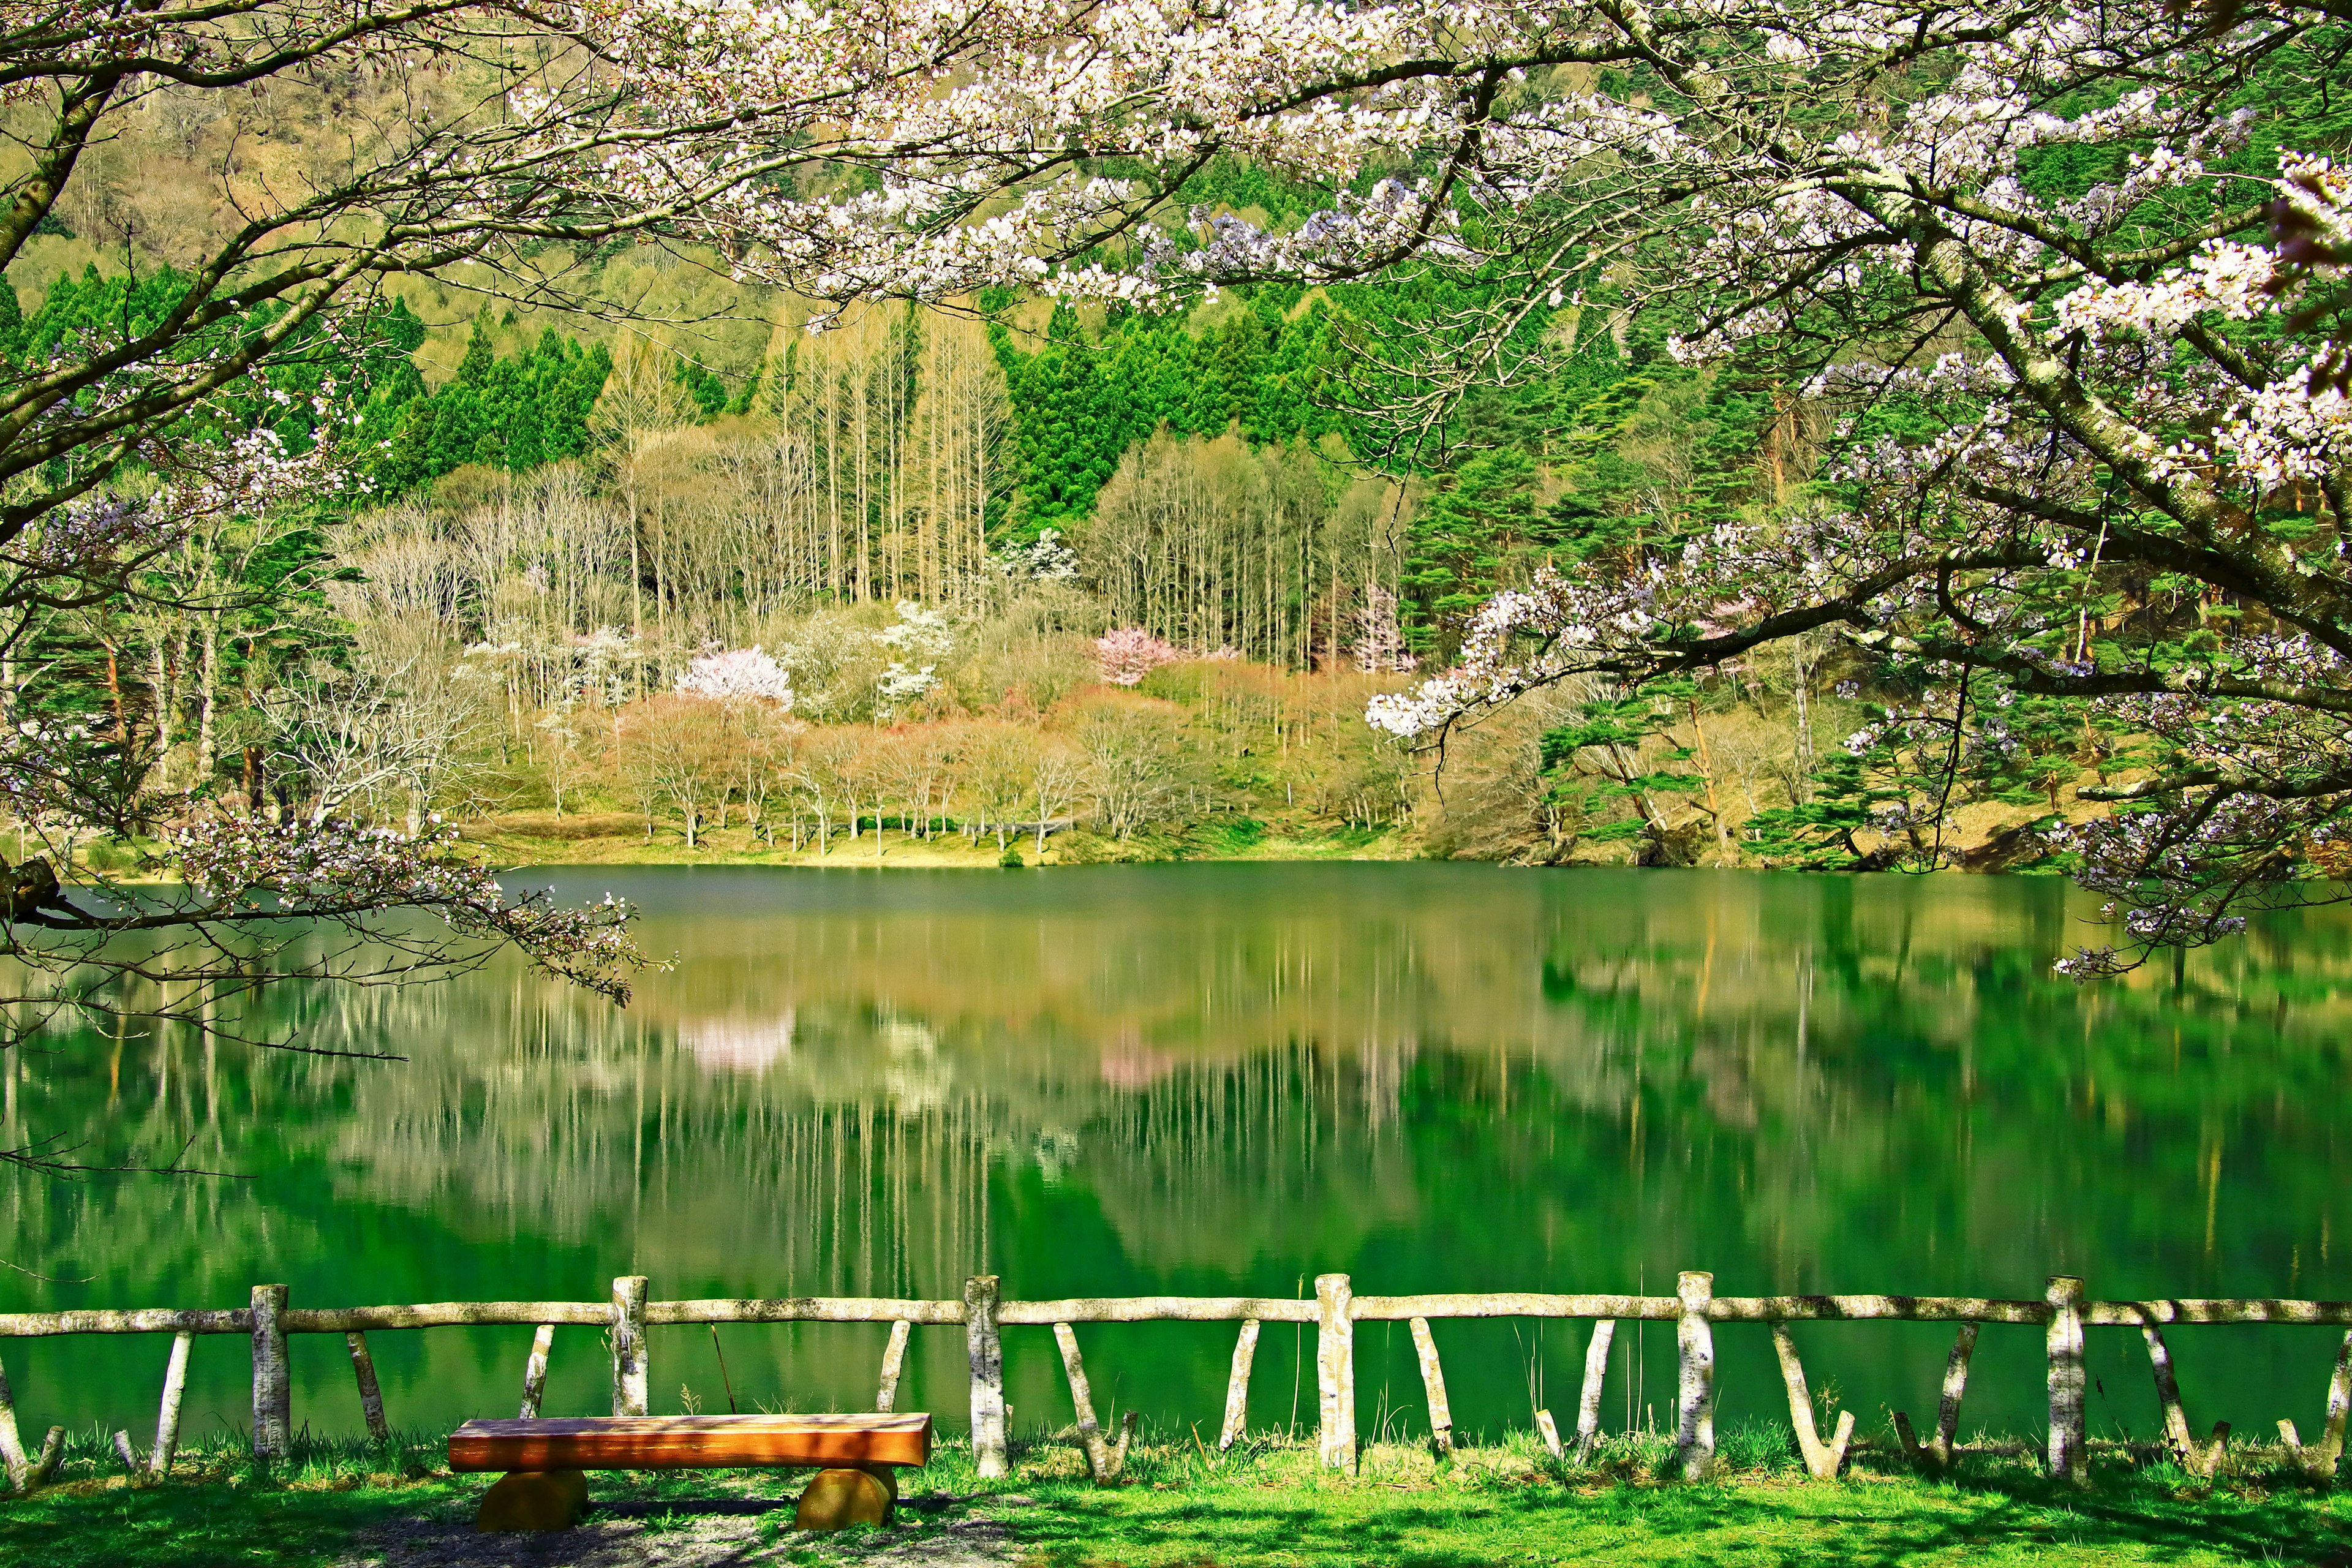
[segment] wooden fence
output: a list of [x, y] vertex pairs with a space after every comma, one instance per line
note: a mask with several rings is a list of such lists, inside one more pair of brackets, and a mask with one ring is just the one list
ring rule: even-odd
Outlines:
[[[247, 1309], [102, 1310], [0, 1314], [0, 1339], [86, 1333], [171, 1335], [154, 1443], [142, 1463], [125, 1431], [113, 1435], [124, 1466], [162, 1475], [173, 1462], [190, 1343], [200, 1333], [250, 1337], [255, 1457], [283, 1456], [292, 1429], [286, 1341], [296, 1333], [343, 1334], [371, 1436], [390, 1435], [366, 1335], [373, 1332], [489, 1324], [532, 1328], [518, 1413], [537, 1415], [555, 1325], [606, 1330], [614, 1415], [646, 1413], [651, 1328], [725, 1323], [888, 1322], [875, 1405], [891, 1410], [913, 1327], [961, 1326], [968, 1352], [971, 1444], [981, 1476], [1007, 1472], [1002, 1331], [1011, 1326], [1051, 1327], [1065, 1367], [1081, 1447], [1097, 1479], [1117, 1474], [1134, 1421], [1113, 1445], [1098, 1424], [1072, 1325], [1154, 1321], [1237, 1323], [1219, 1447], [1227, 1449], [1243, 1435], [1247, 1388], [1261, 1326], [1269, 1321], [1316, 1325], [1319, 1459], [1330, 1468], [1352, 1469], [1357, 1457], [1353, 1331], [1360, 1321], [1408, 1321], [1423, 1380], [1433, 1445], [1442, 1455], [1452, 1447], [1450, 1404], [1431, 1324], [1438, 1320], [1520, 1318], [1592, 1321], [1574, 1431], [1564, 1438], [1549, 1411], [1537, 1412], [1538, 1431], [1555, 1457], [1588, 1458], [1599, 1436], [1602, 1389], [1616, 1323], [1624, 1321], [1675, 1322], [1679, 1363], [1675, 1468], [1686, 1479], [1705, 1476], [1715, 1458], [1715, 1331], [1717, 1324], [1769, 1325], [1802, 1458], [1814, 1478], [1836, 1476], [1853, 1431], [1850, 1409], [1823, 1437], [1788, 1324], [1803, 1321], [1932, 1321], [1957, 1324], [1933, 1435], [1921, 1440], [1906, 1414], [1894, 1415], [1899, 1442], [1913, 1462], [1939, 1469], [1952, 1460], [1971, 1355], [1983, 1323], [2041, 1326], [2046, 1342], [2049, 1472], [2080, 1482], [2086, 1471], [2084, 1330], [2096, 1326], [2137, 1327], [2144, 1337], [2169, 1449], [2192, 1474], [2210, 1475], [2222, 1456], [2226, 1422], [2200, 1440], [2188, 1426], [2164, 1329], [2182, 1324], [2285, 1324], [2346, 1327], [2328, 1386], [2323, 1436], [2306, 1447], [2289, 1419], [2277, 1423], [2288, 1456], [2322, 1478], [2335, 1476], [2352, 1405], [2352, 1301], [2231, 1299], [2090, 1301], [2079, 1278], [2052, 1277], [2042, 1300], [1862, 1295], [1717, 1297], [1708, 1272], [1683, 1272], [1674, 1296], [1517, 1293], [1357, 1296], [1348, 1274], [1318, 1276], [1314, 1298], [1179, 1297], [1003, 1300], [994, 1275], [968, 1279], [961, 1300], [853, 1298], [650, 1300], [646, 1277], [617, 1278], [609, 1301], [499, 1302], [295, 1309], [285, 1285], [255, 1286]], [[17, 1490], [47, 1479], [62, 1447], [62, 1428], [51, 1427], [37, 1457], [25, 1451], [3, 1365], [0, 1369], [0, 1455]]]

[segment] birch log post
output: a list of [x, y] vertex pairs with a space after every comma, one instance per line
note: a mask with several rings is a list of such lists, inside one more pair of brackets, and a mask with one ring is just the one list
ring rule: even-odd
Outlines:
[[1350, 1277], [1343, 1273], [1317, 1276], [1318, 1417], [1318, 1458], [1324, 1468], [1353, 1470], [1357, 1461], [1353, 1343], [1352, 1292]]
[[345, 1337], [370, 1441], [382, 1444], [390, 1442], [390, 1433], [385, 1415], [380, 1384], [364, 1331], [350, 1331]]
[[192, 1350], [193, 1335], [185, 1331], [175, 1334], [169, 1355], [160, 1400], [157, 1426], [149, 1458], [149, 1474], [158, 1478], [167, 1476], [175, 1458], [188, 1361]]
[[117, 1429], [111, 1436], [111, 1447], [127, 1477], [137, 1478], [142, 1468], [127, 1429]]
[[1677, 1276], [1677, 1299], [1681, 1307], [1677, 1328], [1678, 1384], [1677, 1461], [1683, 1479], [1696, 1481], [1710, 1472], [1715, 1458], [1715, 1355], [1708, 1310], [1713, 1296], [1711, 1272], [1685, 1271]]
[[1853, 1411], [1841, 1408], [1833, 1435], [1826, 1444], [1821, 1437], [1806, 1377], [1786, 1322], [1776, 1321], [1769, 1327], [1790, 1406], [1792, 1426], [1809, 1476], [1818, 1480], [1833, 1480], [1837, 1476], [1844, 1460], [1854, 1425]]
[[23, 1446], [11, 1388], [4, 1364], [0, 1364], [0, 1467], [4, 1467], [11, 1490], [20, 1494], [28, 1489], [31, 1462]]
[[1586, 1352], [1576, 1430], [1576, 1463], [1588, 1464], [1599, 1438], [1601, 1398], [1616, 1321], [1603, 1319], [1595, 1322]]
[[1228, 1451], [1243, 1434], [1245, 1426], [1248, 1386], [1261, 1327], [1260, 1321], [1252, 1317], [1242, 1321], [1232, 1360], [1223, 1417], [1218, 1446], [1221, 1452]]
[[1932, 1446], [1938, 1465], [1948, 1468], [1956, 1448], [1958, 1422], [1969, 1378], [1973, 1352], [1979, 1335], [1980, 1324], [1967, 1321], [1957, 1331], [1954, 1347], [1948, 1355], [1945, 1377], [1940, 1390], [1937, 1434]]
[[2295, 1425], [2291, 1419], [2280, 1419], [2277, 1429], [2293, 1459], [2316, 1479], [2333, 1479], [2346, 1443], [2347, 1413], [2352, 1413], [2352, 1331], [2347, 1331], [2330, 1379], [2323, 1435], [2320, 1442], [2307, 1447], [2300, 1442]]
[[40, 1451], [31, 1465], [27, 1479], [27, 1488], [35, 1488], [47, 1484], [55, 1475], [61, 1460], [66, 1429], [61, 1426], [53, 1425], [47, 1429]]
[[1000, 1478], [1008, 1473], [1002, 1345], [999, 1315], [1001, 1297], [998, 1277], [992, 1275], [968, 1278], [964, 1293], [970, 1382], [971, 1439], [977, 1474], [983, 1479]]
[[1958, 1423], [1968, 1380], [1969, 1365], [1981, 1325], [1970, 1322], [1961, 1324], [1949, 1355], [1941, 1389], [1936, 1436], [1924, 1445], [1918, 1440], [1906, 1412], [1895, 1412], [1894, 1422], [1905, 1456], [1914, 1464], [1942, 1470], [1949, 1468], [1956, 1445]]
[[[1317, 1320], [1317, 1306], [1313, 1300], [1292, 1298], [1156, 1296], [1122, 1298], [1087, 1298], [1003, 1301], [999, 1314], [1000, 1325], [1049, 1327], [1055, 1322], [1087, 1323], [1139, 1322], [1239, 1322], [1247, 1320], [1311, 1323]], [[947, 1303], [954, 1311], [949, 1321], [962, 1322], [961, 1303]], [[1412, 1314], [1400, 1311], [1392, 1315], [1400, 1320]], [[898, 1313], [920, 1321], [915, 1313]]]
[[1549, 1409], [1539, 1409], [1535, 1412], [1535, 1419], [1539, 1437], [1550, 1457], [1557, 1462], [1566, 1462], [1567, 1452], [1553, 1415]]
[[2168, 1441], [2181, 1467], [2193, 1476], [2208, 1479], [2215, 1474], [2225, 1447], [2231, 1424], [2225, 1421], [2216, 1422], [2210, 1443], [2200, 1443], [2192, 1436], [2186, 1417], [2176, 1371], [2162, 1332], [2152, 1321], [2141, 1324]]
[[0, 1367], [0, 1468], [4, 1468], [10, 1489], [20, 1495], [46, 1483], [54, 1473], [62, 1455], [64, 1427], [53, 1425], [47, 1431], [38, 1457], [28, 1457], [22, 1444], [11, 1388], [4, 1367]]
[[2352, 1331], [2348, 1331], [2339, 1349], [2336, 1363], [2331, 1375], [2326, 1415], [2326, 1425], [2317, 1461], [2312, 1467], [2314, 1473], [2326, 1479], [2334, 1479], [2346, 1443], [2347, 1414], [2352, 1414]]
[[616, 1416], [643, 1416], [648, 1414], [649, 1364], [646, 1316], [649, 1280], [646, 1276], [626, 1276], [614, 1279], [611, 1337], [611, 1413]]
[[904, 1319], [893, 1322], [881, 1363], [875, 1408], [877, 1413], [890, 1413], [893, 1409], [911, 1331], [911, 1323]]
[[551, 1353], [554, 1324], [536, 1325], [530, 1349], [526, 1359], [521, 1396], [519, 1405], [519, 1419], [535, 1419], [540, 1417]]
[[2046, 1331], [2047, 1376], [2049, 1419], [2046, 1460], [2049, 1476], [2079, 1485], [2087, 1481], [2084, 1345], [2082, 1309], [2084, 1297], [2084, 1282], [2080, 1278], [2059, 1276], [2049, 1279], [2045, 1300], [2051, 1314]]
[[1116, 1478], [1118, 1468], [1103, 1434], [1091, 1398], [1090, 1389], [1073, 1328], [1068, 1323], [1055, 1323], [1053, 1329], [1070, 1389], [1079, 1444], [1087, 1460], [1091, 1478], [1097, 1486], [1109, 1485]]
[[1441, 1362], [1426, 1318], [1413, 1317], [1409, 1321], [1426, 1396], [1433, 1454], [1441, 1460], [1450, 1456], [1453, 1450], [1450, 1408]]
[[267, 1461], [285, 1458], [290, 1439], [290, 1382], [282, 1315], [288, 1307], [289, 1287], [283, 1284], [257, 1285], [251, 1289], [251, 1335], [253, 1422], [251, 1439], [254, 1458]]

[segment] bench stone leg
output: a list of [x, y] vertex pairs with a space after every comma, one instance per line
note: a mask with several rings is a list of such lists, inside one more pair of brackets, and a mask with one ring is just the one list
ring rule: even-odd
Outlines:
[[566, 1531], [575, 1524], [589, 1498], [584, 1474], [577, 1470], [520, 1471], [505, 1473], [486, 1493], [478, 1512], [476, 1529], [481, 1532]]
[[823, 1469], [812, 1479], [796, 1506], [794, 1528], [801, 1531], [830, 1531], [858, 1524], [882, 1526], [890, 1522], [898, 1489], [895, 1470], [886, 1467]]

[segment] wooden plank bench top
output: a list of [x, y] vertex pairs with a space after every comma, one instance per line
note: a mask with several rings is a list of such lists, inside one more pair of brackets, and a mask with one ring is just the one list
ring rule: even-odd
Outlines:
[[450, 1469], [457, 1472], [786, 1467], [922, 1466], [929, 1457], [932, 1431], [929, 1414], [704, 1415], [468, 1420], [452, 1434], [447, 1449]]

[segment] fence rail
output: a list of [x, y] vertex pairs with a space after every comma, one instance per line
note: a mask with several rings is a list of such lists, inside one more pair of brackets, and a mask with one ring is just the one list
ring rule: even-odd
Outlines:
[[[1006, 1301], [993, 1275], [970, 1279], [961, 1300], [824, 1297], [652, 1300], [645, 1276], [618, 1278], [607, 1301], [446, 1302], [322, 1309], [292, 1309], [285, 1285], [255, 1286], [247, 1308], [111, 1310], [0, 1314], [0, 1340], [89, 1333], [173, 1336], [149, 1471], [167, 1471], [175, 1447], [189, 1347], [197, 1335], [241, 1334], [251, 1341], [255, 1457], [283, 1456], [293, 1426], [286, 1340], [299, 1333], [343, 1333], [371, 1436], [389, 1436], [367, 1333], [450, 1327], [532, 1327], [519, 1409], [537, 1415], [555, 1325], [607, 1330], [614, 1415], [646, 1414], [651, 1328], [727, 1323], [865, 1322], [892, 1325], [877, 1385], [877, 1408], [892, 1408], [912, 1327], [961, 1326], [966, 1332], [972, 1451], [982, 1477], [1007, 1471], [1001, 1333], [1007, 1327], [1052, 1327], [1068, 1383], [1080, 1445], [1097, 1479], [1114, 1476], [1128, 1448], [1101, 1433], [1072, 1325], [1171, 1321], [1238, 1324], [1219, 1444], [1228, 1448], [1244, 1434], [1247, 1391], [1261, 1326], [1270, 1321], [1316, 1325], [1319, 1458], [1330, 1468], [1351, 1468], [1357, 1457], [1353, 1327], [1360, 1321], [1408, 1321], [1426, 1393], [1433, 1447], [1450, 1452], [1452, 1415], [1432, 1321], [1515, 1318], [1591, 1321], [1572, 1449], [1587, 1458], [1599, 1437], [1601, 1394], [1618, 1321], [1674, 1321], [1678, 1362], [1676, 1468], [1685, 1478], [1702, 1477], [1714, 1464], [1715, 1325], [1769, 1324], [1807, 1471], [1824, 1479], [1839, 1472], [1853, 1432], [1852, 1410], [1822, 1438], [1789, 1323], [1809, 1321], [1928, 1321], [1958, 1324], [1932, 1437], [1920, 1440], [1906, 1413], [1893, 1418], [1906, 1456], [1929, 1468], [1949, 1465], [1978, 1329], [1985, 1323], [2043, 1328], [2050, 1426], [2045, 1456], [2051, 1473], [2081, 1481], [2085, 1470], [2084, 1332], [2087, 1327], [2137, 1327], [2144, 1337], [2170, 1449], [2192, 1473], [2211, 1475], [2229, 1435], [2226, 1422], [2200, 1441], [2189, 1427], [2163, 1328], [2187, 1324], [2352, 1325], [2352, 1301], [2268, 1299], [2086, 1300], [2080, 1279], [2053, 1276], [2042, 1300], [1873, 1295], [1715, 1296], [1710, 1273], [1682, 1273], [1675, 1296], [1504, 1292], [1356, 1296], [1349, 1275], [1319, 1275], [1313, 1299], [1167, 1296]], [[2291, 1420], [2277, 1423], [2287, 1453], [2316, 1476], [2334, 1477], [2352, 1412], [2352, 1331], [2336, 1354], [2320, 1440], [2305, 1446]], [[0, 1365], [0, 1462], [19, 1492], [47, 1479], [61, 1451], [62, 1428], [51, 1427], [37, 1456], [25, 1449], [5, 1368]], [[1537, 1412], [1538, 1432], [1557, 1458], [1571, 1452], [1549, 1411]], [[132, 1452], [127, 1433], [115, 1434], [118, 1452]]]

